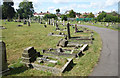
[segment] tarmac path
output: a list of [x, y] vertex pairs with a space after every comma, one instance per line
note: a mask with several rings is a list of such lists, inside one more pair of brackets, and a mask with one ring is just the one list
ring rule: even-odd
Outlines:
[[102, 47], [101, 55], [98, 63], [93, 70], [93, 71], [90, 76], [118, 76], [118, 31], [110, 30], [112, 29], [103, 28], [92, 26], [83, 25], [79, 25], [77, 26], [81, 26], [89, 28], [97, 32], [101, 37], [103, 46]]

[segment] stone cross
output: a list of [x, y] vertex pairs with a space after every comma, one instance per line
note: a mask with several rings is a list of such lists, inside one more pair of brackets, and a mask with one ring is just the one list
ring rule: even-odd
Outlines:
[[67, 25], [67, 29], [68, 35], [68, 39], [70, 39], [70, 27], [69, 29], [70, 24], [68, 22]]
[[3, 75], [9, 74], [8, 73], [9, 68], [8, 70], [7, 58], [6, 51], [6, 46], [4, 42], [2, 41], [0, 41], [0, 76]]

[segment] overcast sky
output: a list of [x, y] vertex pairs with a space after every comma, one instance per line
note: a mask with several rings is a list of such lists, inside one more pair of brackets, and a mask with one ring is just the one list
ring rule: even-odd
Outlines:
[[[66, 10], [70, 10], [72, 9], [76, 12], [81, 12], [79, 13], [87, 12], [91, 12], [96, 13], [100, 11], [104, 11], [109, 12], [114, 11], [118, 11], [118, 3], [120, 0], [28, 0], [33, 2], [35, 12], [39, 12], [38, 13], [42, 11], [43, 12], [49, 11], [51, 13], [56, 13], [55, 9], [56, 10], [58, 8], [60, 9], [60, 13], [64, 13]], [[24, 0], [13, 0], [14, 2], [14, 8], [17, 9], [20, 2]]]

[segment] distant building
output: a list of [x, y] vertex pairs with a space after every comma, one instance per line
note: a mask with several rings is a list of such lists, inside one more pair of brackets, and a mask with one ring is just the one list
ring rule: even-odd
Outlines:
[[86, 13], [86, 12], [81, 15], [89, 15], [89, 13]]
[[42, 18], [43, 18], [45, 14], [50, 14], [50, 12], [48, 11], [45, 13], [41, 13], [43, 12], [39, 13], [35, 12], [33, 15], [38, 17], [39, 15], [41, 19]]

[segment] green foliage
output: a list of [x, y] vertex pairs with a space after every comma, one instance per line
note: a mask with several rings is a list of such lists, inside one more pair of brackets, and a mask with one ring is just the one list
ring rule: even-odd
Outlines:
[[67, 15], [61, 15], [62, 21], [64, 20], [67, 21]]
[[20, 18], [29, 18], [29, 14], [31, 16], [33, 16], [34, 10], [32, 2], [24, 1], [19, 4], [19, 9], [17, 9], [17, 14], [20, 14]]
[[119, 20], [120, 18], [118, 17], [118, 13], [117, 15], [115, 12], [113, 12], [109, 14], [108, 14], [104, 12], [102, 12], [97, 18], [98, 21], [101, 22], [120, 22]]
[[83, 15], [84, 19], [85, 18], [89, 15]]
[[2, 8], [2, 18], [5, 19], [12, 19], [14, 17], [15, 13], [15, 11], [13, 7], [12, 7], [14, 4], [14, 2], [3, 2], [3, 5], [1, 6]]
[[67, 16], [67, 17], [71, 18], [75, 18], [76, 16], [74, 11], [72, 9]]
[[92, 12], [86, 17], [90, 18], [94, 18], [94, 14], [92, 14]]
[[56, 15], [54, 14], [45, 14], [43, 18], [45, 20], [54, 18], [56, 21], [58, 19]]
[[107, 14], [104, 12], [102, 12], [102, 13], [98, 15], [97, 20], [100, 22], [104, 21], [103, 20], [103, 18], [105, 18]]
[[75, 13], [80, 16], [81, 15], [83, 14], [80, 13]]

